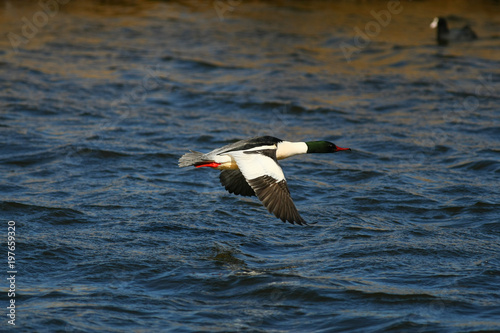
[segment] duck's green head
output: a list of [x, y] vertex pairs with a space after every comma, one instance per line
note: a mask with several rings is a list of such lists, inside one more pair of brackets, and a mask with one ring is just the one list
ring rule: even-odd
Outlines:
[[352, 150], [349, 148], [342, 148], [337, 146], [333, 143], [326, 141], [308, 141], [310, 142], [306, 142], [306, 144], [308, 148], [307, 153], [333, 153], [344, 150]]

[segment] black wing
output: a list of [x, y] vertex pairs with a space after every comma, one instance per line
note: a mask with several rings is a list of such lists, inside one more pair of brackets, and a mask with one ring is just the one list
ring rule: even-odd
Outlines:
[[293, 224], [296, 223], [300, 225], [306, 224], [305, 220], [299, 214], [292, 200], [286, 181], [284, 180], [278, 182], [272, 177], [266, 175], [254, 179], [248, 180], [248, 182], [255, 192], [259, 199], [269, 211], [284, 222], [288, 221]]
[[229, 193], [233, 193], [233, 194], [245, 196], [255, 196], [256, 194], [252, 188], [247, 182], [240, 170], [236, 169], [237, 170], [225, 170], [221, 171], [219, 179], [221, 183]]

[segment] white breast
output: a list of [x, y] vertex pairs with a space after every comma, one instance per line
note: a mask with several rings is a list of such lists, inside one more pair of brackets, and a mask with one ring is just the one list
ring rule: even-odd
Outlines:
[[307, 153], [308, 148], [306, 143], [304, 142], [294, 142], [284, 141], [279, 143], [278, 144], [277, 151], [276, 155], [278, 160], [279, 159], [283, 159], [292, 156], [300, 154], [304, 154]]

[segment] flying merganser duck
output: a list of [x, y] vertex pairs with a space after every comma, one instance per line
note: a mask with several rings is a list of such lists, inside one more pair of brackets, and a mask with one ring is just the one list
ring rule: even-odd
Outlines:
[[232, 143], [205, 154], [194, 151], [184, 154], [179, 160], [179, 167], [193, 166], [197, 168], [206, 167], [222, 170], [220, 174], [220, 182], [229, 193], [245, 196], [256, 196], [271, 213], [284, 222], [296, 223], [300, 225], [306, 224], [305, 220], [299, 214], [293, 202], [282, 170], [277, 160], [300, 154], [311, 153], [333, 153], [344, 150], [352, 150], [348, 148], [341, 148], [330, 142], [326, 141], [292, 142], [286, 141], [270, 136], [261, 136]]
[[430, 25], [430, 27], [434, 29], [437, 28], [437, 40], [438, 44], [442, 46], [447, 45], [451, 41], [470, 41], [474, 40], [478, 38], [475, 32], [471, 29], [469, 25], [466, 25], [460, 29], [455, 28], [450, 30], [448, 27], [446, 19], [442, 17], [435, 17]]

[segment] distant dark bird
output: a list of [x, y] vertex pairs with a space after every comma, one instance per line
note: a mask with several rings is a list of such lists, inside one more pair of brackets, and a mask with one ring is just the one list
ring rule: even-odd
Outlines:
[[301, 225], [306, 223], [297, 210], [293, 202], [282, 170], [277, 161], [297, 154], [314, 153], [333, 153], [344, 150], [350, 150], [350, 148], [341, 148], [330, 142], [326, 141], [292, 142], [286, 141], [270, 136], [263, 136], [239, 141], [222, 147], [205, 154], [200, 152], [192, 151], [183, 155], [179, 160], [179, 167], [193, 166], [198, 167], [209, 167], [221, 170], [220, 177], [221, 184], [225, 187], [228, 192], [245, 196], [257, 196], [268, 210], [284, 222], [296, 223]]
[[471, 41], [477, 39], [476, 33], [472, 30], [468, 24], [460, 29], [455, 28], [450, 30], [448, 27], [446, 19], [442, 17], [435, 17], [430, 26], [433, 29], [437, 28], [437, 41], [439, 45], [446, 45], [450, 42], [459, 41]]

